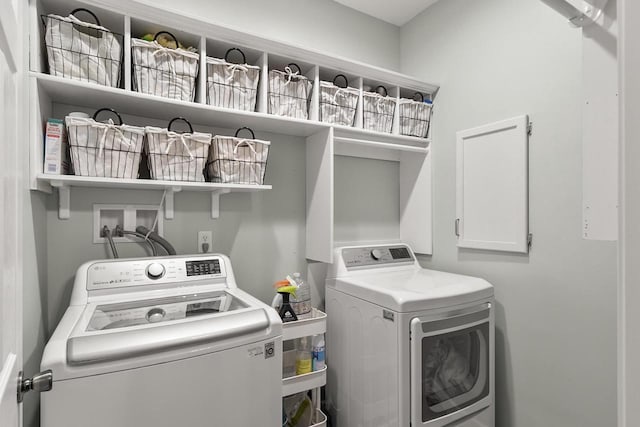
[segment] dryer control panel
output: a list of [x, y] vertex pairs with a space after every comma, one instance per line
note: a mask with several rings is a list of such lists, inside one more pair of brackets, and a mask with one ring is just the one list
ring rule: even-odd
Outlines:
[[342, 249], [342, 257], [347, 268], [348, 269], [363, 267], [368, 267], [377, 265], [404, 264], [415, 262], [415, 257], [409, 248], [404, 245], [392, 245], [388, 246], [380, 246], [349, 248]]

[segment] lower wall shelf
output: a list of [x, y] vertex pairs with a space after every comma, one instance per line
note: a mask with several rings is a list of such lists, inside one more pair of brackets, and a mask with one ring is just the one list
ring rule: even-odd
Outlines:
[[70, 219], [70, 187], [109, 188], [144, 190], [163, 190], [167, 191], [165, 202], [165, 219], [174, 219], [174, 193], [182, 191], [191, 191], [210, 192], [212, 199], [211, 217], [215, 219], [219, 217], [219, 195], [234, 192], [253, 192], [273, 189], [271, 185], [224, 184], [217, 183], [178, 181], [165, 181], [145, 179], [125, 179], [90, 177], [70, 175], [51, 175], [42, 173], [37, 176], [37, 182], [42, 183], [48, 183], [51, 187], [59, 189], [59, 219]]

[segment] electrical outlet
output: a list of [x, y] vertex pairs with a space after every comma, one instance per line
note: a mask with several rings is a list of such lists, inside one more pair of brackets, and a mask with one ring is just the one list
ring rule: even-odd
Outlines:
[[206, 253], [211, 252], [212, 244], [212, 231], [198, 231], [198, 239], [197, 245], [199, 253]]

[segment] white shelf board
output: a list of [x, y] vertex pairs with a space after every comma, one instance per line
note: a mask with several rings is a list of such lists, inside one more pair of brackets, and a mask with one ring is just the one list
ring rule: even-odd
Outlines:
[[194, 124], [207, 125], [214, 127], [232, 128], [249, 127], [255, 131], [268, 132], [297, 136], [310, 136], [330, 126], [312, 121], [279, 116], [262, 113], [228, 109], [195, 102], [183, 101], [90, 83], [73, 80], [41, 73], [31, 72], [32, 77], [38, 80], [39, 85], [50, 97], [55, 102], [92, 108], [101, 108], [107, 106], [123, 114], [138, 115], [168, 121], [177, 116], [185, 117]]
[[334, 129], [334, 134], [336, 138], [341, 138], [358, 139], [373, 142], [384, 143], [402, 146], [408, 146], [425, 149], [429, 146], [431, 141], [429, 138], [425, 138], [372, 131], [367, 129], [343, 126], [339, 125], [333, 125]]
[[327, 365], [324, 369], [306, 374], [289, 377], [282, 380], [283, 388], [282, 396], [284, 397], [304, 391], [324, 386], [326, 383], [326, 379]]
[[59, 219], [70, 219], [70, 189], [74, 187], [109, 188], [143, 190], [163, 190], [167, 191], [165, 199], [165, 219], [174, 219], [174, 193], [182, 191], [211, 192], [211, 217], [214, 219], [219, 217], [219, 195], [231, 192], [253, 192], [273, 189], [271, 185], [222, 184], [218, 183], [175, 181], [165, 181], [142, 179], [124, 179], [89, 177], [70, 175], [51, 175], [40, 173], [36, 177], [39, 184], [44, 183], [59, 190]]
[[311, 336], [321, 334], [326, 332], [326, 319], [327, 315], [323, 312], [315, 308], [312, 308], [313, 317], [309, 319], [304, 319], [292, 322], [287, 322], [283, 324], [283, 341], [290, 340], [307, 336]]
[[66, 186], [71, 187], [112, 188], [125, 189], [148, 190], [152, 190], [193, 191], [202, 191], [206, 192], [230, 190], [226, 192], [252, 192], [272, 189], [272, 185], [259, 185], [227, 184], [203, 182], [173, 181], [166, 181], [146, 179], [125, 179], [109, 178], [89, 177], [70, 175], [50, 175], [41, 173], [36, 178], [40, 181], [44, 181], [49, 183], [54, 187]]
[[262, 113], [228, 109], [195, 102], [183, 101], [85, 82], [68, 79], [43, 73], [31, 72], [31, 75], [54, 102], [98, 109], [107, 106], [123, 114], [140, 115], [142, 110], [145, 116], [168, 121], [177, 116], [184, 116], [193, 123], [215, 127], [236, 128], [247, 126], [257, 131], [307, 137], [332, 127], [335, 129], [336, 136], [386, 144], [392, 149], [404, 146], [423, 148], [429, 145], [430, 139], [376, 132], [364, 129], [336, 125], [315, 121], [292, 118]]

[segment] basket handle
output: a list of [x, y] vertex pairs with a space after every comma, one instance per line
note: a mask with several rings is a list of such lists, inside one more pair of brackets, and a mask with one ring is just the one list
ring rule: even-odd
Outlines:
[[250, 133], [251, 131], [252, 139], [255, 139], [255, 135], [253, 131], [253, 130], [248, 127], [240, 127], [235, 133], [234, 137], [238, 137], [238, 134], [243, 130], [248, 130]]
[[[381, 85], [378, 85], [374, 90], [374, 92], [379, 94], [385, 96], [385, 97], [388, 96], [388, 92], [385, 86]], [[383, 94], [380, 90], [381, 88], [384, 92], [384, 95]]]
[[172, 119], [169, 122], [167, 129], [169, 131], [171, 131], [171, 126], [175, 121], [179, 120], [184, 122], [189, 126], [190, 132], [191, 133], [195, 132], [194, 131], [193, 128], [191, 124], [186, 118], [182, 117], [176, 117]]
[[85, 8], [77, 8], [73, 10], [72, 10], [70, 14], [70, 15], [74, 15], [74, 17], [77, 12], [84, 12], [90, 15], [95, 21], [98, 26], [102, 26], [99, 20], [95, 14], [91, 11]]
[[123, 121], [122, 118], [118, 112], [112, 108], [105, 107], [100, 109], [96, 110], [92, 117], [93, 120], [95, 121], [99, 113], [104, 111], [108, 111], [112, 113], [117, 117], [119, 121], [119, 125], [123, 125]]
[[348, 81], [347, 77], [343, 74], [338, 74], [334, 77], [333, 82], [337, 87], [338, 85], [336, 81], [341, 77], [344, 81], [345, 85], [344, 86], [340, 86], [338, 87], [347, 88], [348, 86]]
[[298, 74], [302, 74], [301, 69], [299, 65], [295, 63], [290, 63], [286, 66], [291, 69], [292, 66], [296, 68]]
[[175, 41], [176, 47], [177, 48], [179, 47], [179, 43], [176, 37], [171, 33], [167, 31], [161, 31], [157, 33], [156, 33], [154, 37], [153, 41], [157, 41], [158, 36], [162, 34], [166, 34], [170, 36]]
[[[412, 99], [416, 101], [423, 102], [424, 102], [424, 95], [420, 92], [415, 92]], [[419, 99], [416, 98], [420, 97], [419, 98]]]
[[236, 48], [234, 47], [227, 50], [224, 57], [225, 61], [229, 62], [228, 57], [230, 53], [235, 51], [239, 52], [242, 56], [242, 62], [238, 64], [246, 64], [246, 57], [243, 51], [238, 48]]

